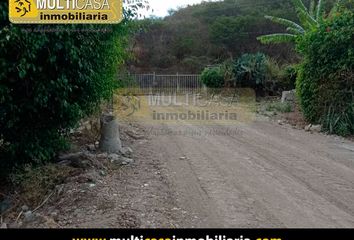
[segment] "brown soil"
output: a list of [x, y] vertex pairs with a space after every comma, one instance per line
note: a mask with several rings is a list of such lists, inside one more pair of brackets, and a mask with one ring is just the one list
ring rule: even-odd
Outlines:
[[[172, 125], [161, 124], [153, 126], [149, 126], [143, 123], [122, 126], [123, 143], [133, 148], [135, 164], [124, 167], [117, 167], [107, 162], [104, 156], [96, 160], [104, 165], [92, 164], [82, 173], [67, 180], [64, 184], [57, 186], [55, 193], [46, 203], [36, 211], [38, 220], [27, 223], [23, 222], [23, 216], [19, 217], [20, 227], [82, 227], [86, 228], [103, 227], [120, 227], [124, 228], [139, 227], [235, 227], [248, 228], [301, 227], [305, 228], [314, 227], [354, 227], [354, 145], [351, 141], [338, 137], [306, 132], [287, 125], [282, 125], [266, 120], [259, 119], [250, 123], [231, 126], [217, 125], [194, 125], [183, 121]], [[295, 120], [296, 125], [302, 124], [301, 120]]]

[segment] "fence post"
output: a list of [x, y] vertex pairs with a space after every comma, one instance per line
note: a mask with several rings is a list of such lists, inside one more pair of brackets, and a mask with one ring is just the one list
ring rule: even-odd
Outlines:
[[177, 94], [179, 92], [180, 88], [180, 83], [178, 71], [176, 75], [177, 75]]
[[155, 85], [156, 87], [156, 72], [153, 72], [153, 82], [151, 88], [151, 94], [154, 94], [153, 90], [154, 92], [154, 89]]

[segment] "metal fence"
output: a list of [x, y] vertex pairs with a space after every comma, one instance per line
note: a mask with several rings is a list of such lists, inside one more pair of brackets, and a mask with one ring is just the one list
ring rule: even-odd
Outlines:
[[203, 86], [200, 75], [194, 74], [162, 74], [164, 75], [158, 74], [153, 73], [151, 74], [129, 74], [124, 76], [120, 76], [120, 80], [123, 81], [126, 88], [131, 91], [137, 91], [143, 94], [166, 93], [178, 93], [195, 92], [199, 92], [203, 90]]

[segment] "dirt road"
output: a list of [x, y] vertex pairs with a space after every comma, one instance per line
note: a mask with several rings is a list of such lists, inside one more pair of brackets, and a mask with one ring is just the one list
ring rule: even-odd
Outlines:
[[315, 227], [354, 227], [354, 143], [333, 137], [308, 133], [302, 130], [298, 130], [266, 121], [259, 120], [252, 123], [230, 127], [224, 126], [196, 126], [185, 123], [171, 126], [164, 125], [152, 127], [149, 131], [150, 139], [148, 146], [150, 157], [157, 158], [163, 166], [164, 173], [171, 184], [171, 190], [175, 195], [178, 207], [183, 213], [180, 227], [302, 227], [306, 228]]
[[[39, 225], [34, 223], [28, 227], [83, 227], [87, 228], [118, 227], [150, 227], [195, 227], [280, 228], [354, 227], [354, 142], [333, 136], [307, 132], [266, 120], [259, 119], [252, 122], [232, 126], [218, 125], [195, 125], [185, 122], [169, 125], [161, 123], [150, 126], [142, 124], [122, 126], [123, 143], [134, 148], [134, 164], [123, 168], [114, 169], [103, 175], [96, 169], [86, 170], [84, 176], [76, 177], [63, 186], [63, 194], [43, 207], [37, 212], [47, 220]], [[138, 133], [139, 137], [127, 134], [129, 130]]]

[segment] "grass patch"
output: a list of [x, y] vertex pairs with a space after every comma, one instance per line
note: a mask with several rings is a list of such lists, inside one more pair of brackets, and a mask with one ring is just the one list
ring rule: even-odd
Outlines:
[[67, 179], [71, 176], [75, 175], [79, 170], [71, 167], [62, 165], [54, 164], [47, 164], [47, 165], [36, 167], [30, 166], [26, 166], [22, 169], [13, 174], [10, 175], [10, 179], [12, 183], [20, 192], [21, 200], [25, 204], [32, 207], [38, 205], [50, 192], [54, 190], [56, 186], [65, 183]]
[[266, 111], [274, 111], [284, 113], [288, 113], [293, 111], [293, 108], [291, 104], [289, 103], [275, 102], [273, 102], [266, 105]]

